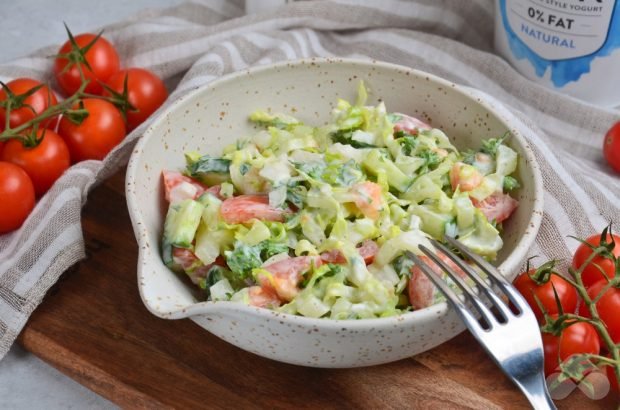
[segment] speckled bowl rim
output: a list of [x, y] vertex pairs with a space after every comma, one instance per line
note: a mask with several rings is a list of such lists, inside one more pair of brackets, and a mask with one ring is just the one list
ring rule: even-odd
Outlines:
[[[140, 226], [145, 226], [140, 210], [138, 199], [131, 188], [133, 181], [139, 173], [138, 164], [144, 147], [148, 144], [156, 129], [163, 124], [168, 115], [179, 108], [185, 101], [216, 87], [221, 87], [247, 75], [254, 75], [267, 71], [296, 66], [315, 64], [345, 64], [367, 68], [374, 67], [413, 74], [417, 77], [423, 77], [441, 86], [449, 87], [473, 103], [478, 104], [494, 115], [512, 134], [511, 139], [521, 146], [525, 155], [525, 161], [531, 169], [533, 175], [534, 195], [533, 211], [524, 234], [517, 243], [514, 250], [498, 268], [506, 275], [516, 271], [535, 239], [542, 221], [544, 195], [542, 177], [535, 157], [527, 141], [519, 132], [514, 122], [493, 108], [490, 103], [463, 87], [430, 73], [404, 66], [380, 61], [348, 58], [304, 58], [257, 66], [225, 75], [218, 79], [197, 87], [181, 96], [175, 101], [152, 122], [136, 145], [129, 161], [126, 176], [126, 196], [130, 216], [139, 247], [138, 268], [138, 280], [140, 296], [148, 310], [153, 314], [164, 319], [177, 319], [188, 318], [195, 315], [208, 315], [217, 313], [234, 311], [251, 316], [263, 317], [289, 321], [313, 328], [367, 330], [371, 328], [377, 330], [392, 328], [396, 325], [426, 323], [448, 313], [448, 306], [445, 301], [422, 309], [383, 318], [355, 319], [317, 319], [289, 314], [227, 301], [214, 302], [210, 301], [197, 302], [182, 308], [166, 311], [159, 309], [148, 302], [144, 294], [144, 288], [141, 282], [147, 279], [143, 276], [145, 237], [139, 233]], [[158, 257], [158, 253], [152, 253], [153, 257]], [[168, 271], [171, 276], [175, 273]]]

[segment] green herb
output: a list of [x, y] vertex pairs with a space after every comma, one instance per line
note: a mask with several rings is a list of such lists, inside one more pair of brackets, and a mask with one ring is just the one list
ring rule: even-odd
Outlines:
[[350, 145], [355, 148], [376, 148], [376, 146], [368, 143], [358, 141], [353, 139], [352, 136], [353, 132], [357, 130], [354, 129], [343, 129], [331, 133], [330, 135], [334, 143], [339, 143], [347, 145]]
[[418, 154], [419, 157], [425, 160], [424, 164], [420, 168], [418, 171], [418, 175], [422, 175], [437, 167], [440, 164], [441, 160], [437, 153], [430, 150], [425, 150]]
[[344, 163], [338, 162], [331, 162], [322, 175], [322, 180], [332, 185], [344, 187], [349, 187], [354, 184], [363, 179], [364, 175], [362, 172], [360, 165], [353, 160], [350, 160]]
[[226, 272], [229, 270], [224, 267], [217, 265], [212, 265], [209, 269], [205, 278], [199, 282], [199, 286], [203, 289], [207, 290], [216, 283], [221, 280], [227, 277]]
[[397, 140], [401, 145], [403, 149], [404, 154], [410, 156], [414, 153], [418, 145], [418, 141], [415, 137], [408, 135], [409, 136], [404, 136], [400, 138]]
[[329, 277], [334, 276], [343, 272], [344, 268], [340, 265], [329, 263], [328, 264], [329, 270], [325, 275], [324, 273], [323, 277]]
[[264, 261], [274, 255], [288, 251], [288, 246], [287, 244], [270, 240], [265, 240], [254, 246], [250, 246], [240, 242], [236, 242], [233, 251], [225, 251], [226, 261], [229, 268], [242, 279], [250, 277], [252, 269], [260, 267]]
[[476, 156], [477, 152], [471, 149], [468, 149], [462, 153], [463, 158], [462, 161], [463, 162], [467, 164], [472, 165], [474, 164], [476, 160]]
[[212, 265], [208, 270], [205, 278], [204, 278], [199, 282], [198, 286], [202, 289], [206, 291], [207, 298], [210, 294], [210, 287], [218, 282], [223, 279], [227, 279], [232, 287], [236, 290], [240, 289], [246, 286], [242, 279], [225, 267], [218, 265]]
[[308, 163], [294, 163], [295, 168], [301, 172], [316, 180], [320, 180], [326, 167], [326, 164], [319, 162], [310, 162]]
[[257, 245], [261, 248], [261, 257], [264, 261], [277, 254], [283, 253], [288, 251], [288, 244], [284, 243], [268, 240], [262, 242]]
[[251, 168], [251, 165], [248, 163], [244, 163], [240, 165], [239, 170], [239, 171], [242, 176], [248, 173]]
[[212, 173], [218, 173], [225, 174], [229, 173], [231, 161], [226, 159], [218, 158], [214, 158], [208, 155], [205, 155], [197, 159], [195, 159], [189, 156], [186, 156], [187, 164], [187, 171], [190, 176], [200, 176], [201, 174]]
[[[328, 270], [326, 272], [322, 273], [320, 277], [316, 280], [315, 285], [321, 280], [328, 277], [332, 277], [343, 272], [344, 268], [340, 265], [329, 263], [327, 265]], [[308, 275], [300, 284], [302, 288], [306, 288], [312, 277], [312, 275]], [[311, 272], [311, 270], [307, 272]]]
[[400, 255], [393, 261], [392, 265], [399, 277], [404, 277], [402, 276], [411, 277], [411, 270], [415, 264], [412, 259], [410, 259], [404, 255]]
[[395, 139], [397, 139], [409, 137], [415, 137], [414, 135], [403, 130], [397, 130], [399, 131], [395, 131], [393, 135], [394, 135]]
[[250, 276], [252, 269], [260, 267], [263, 262], [261, 258], [261, 250], [260, 246], [249, 246], [237, 241], [234, 249], [231, 251], [225, 251], [226, 262], [230, 269], [241, 278], [245, 279]]
[[498, 147], [508, 138], [509, 134], [507, 131], [502, 137], [498, 138], [494, 138], [482, 141], [481, 151], [490, 155], [495, 158], [497, 151]]
[[297, 182], [293, 183], [288, 183], [287, 188], [286, 200], [293, 204], [298, 208], [302, 208], [306, 197], [307, 192], [307, 188]]
[[242, 138], [238, 140], [237, 141], [235, 145], [236, 145], [236, 149], [239, 150], [243, 149], [248, 143], [249, 142], [248, 139], [244, 138]]
[[[321, 162], [299, 163], [294, 163], [295, 168], [299, 171], [307, 175], [311, 178], [317, 180], [336, 186], [348, 187], [363, 179], [364, 175], [359, 164], [352, 160], [342, 163], [339, 157], [327, 164]], [[290, 189], [292, 197], [291, 200], [297, 207], [296, 201], [302, 198], [296, 198], [294, 190]], [[305, 197], [305, 187], [302, 195]]]
[[512, 190], [520, 188], [520, 185], [518, 181], [513, 177], [509, 176], [505, 176], [503, 180], [503, 189], [506, 191], [512, 191]]
[[353, 160], [349, 160], [349, 161], [338, 168], [339, 172], [335, 182], [337, 185], [344, 186], [350, 186], [359, 181], [363, 178], [363, 174], [360, 165]]

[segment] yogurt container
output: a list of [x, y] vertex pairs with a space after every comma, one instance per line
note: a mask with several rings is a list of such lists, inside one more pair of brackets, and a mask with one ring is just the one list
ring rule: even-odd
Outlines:
[[595, 104], [611, 107], [620, 106], [620, 0], [496, 0], [495, 43], [496, 50], [527, 78], [558, 91]]

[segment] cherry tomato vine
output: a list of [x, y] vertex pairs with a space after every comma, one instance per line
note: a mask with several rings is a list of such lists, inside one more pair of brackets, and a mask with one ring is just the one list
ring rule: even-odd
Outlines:
[[[30, 78], [19, 78], [6, 83], [0, 82], [0, 164], [8, 163], [19, 166], [31, 180], [22, 182], [33, 184], [38, 198], [47, 191], [72, 163], [93, 159], [101, 160], [124, 139], [127, 133], [137, 127], [162, 105], [168, 95], [162, 80], [153, 73], [145, 69], [134, 67], [121, 69], [119, 56], [114, 46], [103, 37], [101, 32], [97, 34], [85, 33], [74, 36], [65, 24], [68, 39], [54, 57], [53, 73], [57, 86], [66, 98], [59, 101], [49, 85]], [[1, 235], [20, 226], [29, 213], [15, 215], [0, 204], [0, 226], [12, 227], [0, 229]]]
[[[615, 242], [619, 237], [611, 233], [611, 223], [599, 235], [595, 235], [585, 240], [574, 238], [581, 242], [581, 246], [575, 254], [572, 266], [568, 268], [567, 275], [561, 275], [555, 268], [555, 261], [545, 263], [537, 270], [527, 268], [515, 281], [515, 286], [526, 298], [531, 307], [538, 312], [542, 313], [541, 326], [545, 348], [545, 369], [548, 376], [559, 369], [558, 383], [568, 380], [587, 382], [586, 376], [596, 367], [608, 367], [606, 373], [611, 385], [620, 385], [620, 341], [615, 333], [618, 328], [620, 319], [615, 312], [608, 311], [616, 303], [620, 303], [620, 296], [614, 293], [620, 291], [620, 258], [618, 251], [620, 244]], [[569, 285], [572, 291], [576, 292], [581, 304], [577, 310], [572, 296], [568, 297], [565, 284]], [[594, 283], [590, 280], [594, 269], [601, 279]], [[550, 302], [550, 291], [553, 295], [554, 302]], [[607, 304], [600, 304], [603, 299]], [[598, 335], [593, 339], [592, 334]]]
[[[86, 77], [83, 67], [91, 68], [85, 56], [95, 42], [100, 39], [103, 32], [99, 33], [90, 43], [83, 47], [79, 46], [68, 28], [65, 24], [72, 48], [71, 52], [57, 55], [56, 59], [66, 59], [70, 62], [64, 66], [64, 70], [70, 70], [73, 66], [77, 68], [81, 81], [79, 88], [70, 96], [56, 104], [51, 104], [43, 111], [15, 127], [10, 126], [11, 111], [23, 108], [33, 109], [24, 104], [24, 100], [34, 93], [40, 88], [46, 85], [40, 84], [22, 94], [15, 95], [4, 82], [0, 82], [3, 89], [7, 94], [8, 98], [0, 102], [0, 106], [5, 112], [5, 128], [0, 134], [0, 142], [12, 139], [20, 139], [28, 146], [36, 145], [39, 139], [35, 135], [42, 123], [49, 119], [62, 115], [68, 118], [75, 124], [80, 124], [90, 113], [79, 103], [86, 98], [100, 99], [113, 104], [121, 111], [122, 115], [126, 116], [128, 111], [136, 110], [127, 99], [127, 92], [101, 95], [85, 92], [93, 80]], [[76, 103], [80, 106], [75, 108]]]

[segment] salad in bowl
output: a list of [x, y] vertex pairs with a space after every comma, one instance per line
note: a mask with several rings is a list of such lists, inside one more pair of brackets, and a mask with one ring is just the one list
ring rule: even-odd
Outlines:
[[145, 307], [155, 316], [171, 320], [188, 318], [212, 334], [247, 351], [278, 361], [314, 367], [359, 367], [394, 361], [431, 349], [465, 329], [455, 313], [443, 303], [429, 283], [402, 254], [433, 238], [455, 236], [489, 260], [509, 279], [519, 271], [541, 223], [543, 206], [542, 178], [527, 140], [519, 133], [519, 122], [506, 108], [489, 102], [481, 94], [419, 70], [384, 62], [333, 58], [314, 58], [263, 65], [230, 74], [182, 94], [159, 114], [138, 142], [128, 163], [125, 192], [138, 246], [137, 283]]
[[521, 186], [516, 176], [519, 155], [505, 143], [508, 134], [491, 136], [473, 148], [459, 151], [444, 132], [407, 113], [391, 112], [384, 102], [368, 106], [366, 88], [361, 82], [355, 104], [339, 98], [331, 112], [331, 121], [317, 126], [303, 122], [292, 115], [268, 111], [255, 111], [248, 116], [256, 131], [231, 143], [217, 156], [194, 151], [185, 152], [185, 168], [162, 170], [167, 210], [161, 242], [161, 256], [166, 266], [186, 277], [201, 290], [202, 300], [235, 302], [311, 318], [348, 319], [380, 318], [431, 306], [442, 299], [429, 281], [403, 253], [407, 250], [421, 255], [430, 266], [440, 269], [417, 249], [420, 243], [430, 248], [429, 238], [441, 240], [446, 236], [457, 238], [477, 254], [493, 261], [502, 247], [502, 225], [519, 205], [510, 193]]

